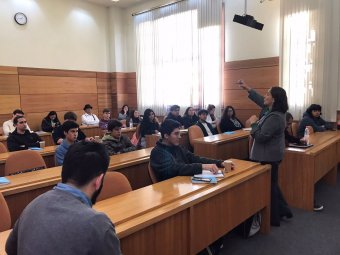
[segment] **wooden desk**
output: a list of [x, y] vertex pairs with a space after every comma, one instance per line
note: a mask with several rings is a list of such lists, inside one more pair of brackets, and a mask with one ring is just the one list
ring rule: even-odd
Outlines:
[[337, 132], [328, 131], [326, 132], [315, 133], [310, 135], [310, 142], [315, 145], [307, 149], [287, 148], [285, 152], [284, 159], [280, 166], [279, 175], [279, 182], [283, 193], [289, 205], [308, 210], [313, 210], [314, 194], [314, 187], [315, 183], [322, 179], [323, 180], [330, 184], [336, 184], [337, 169], [337, 165], [339, 161], [340, 137]]
[[[81, 131], [82, 130], [86, 136], [87, 137], [91, 137], [98, 136], [102, 137], [103, 135], [103, 131], [98, 127], [100, 126], [83, 126], [84, 125], [80, 126]], [[134, 128], [122, 128], [122, 134], [124, 134], [128, 136], [131, 139], [133, 135], [136, 131], [136, 127], [132, 127]]]
[[[146, 148], [153, 147], [155, 147], [156, 144], [159, 139], [161, 138], [161, 134], [155, 134], [151, 135], [145, 135], [146, 143]], [[181, 136], [180, 141], [180, 145], [187, 149], [189, 148], [189, 142], [188, 129], [183, 129], [181, 130], [180, 131]]]
[[[54, 144], [52, 137], [52, 134], [47, 132], [41, 131], [40, 131], [35, 132], [40, 136], [43, 141], [45, 141], [45, 146], [53, 146]], [[0, 142], [4, 144], [6, 147], [7, 149], [7, 140], [8, 136], [0, 136]]]
[[[41, 154], [45, 162], [47, 167], [54, 167], [55, 165], [55, 150], [57, 146], [47, 146], [42, 150], [40, 151], [36, 151], [39, 152]], [[13, 152], [8, 152], [4, 153], [0, 153], [0, 176], [4, 176], [4, 172], [5, 166], [6, 161], [10, 154], [15, 153]]]
[[242, 130], [238, 130], [231, 134], [219, 134], [202, 138], [196, 139], [194, 141], [194, 153], [197, 155], [215, 159], [220, 159], [222, 160], [227, 158], [248, 159], [249, 150], [248, 147], [248, 139], [250, 132]]
[[[195, 254], [226, 233], [258, 211], [262, 211], [262, 224], [261, 231], [268, 234], [270, 228], [270, 167], [261, 165], [251, 162], [233, 160], [236, 165], [235, 171], [226, 175], [227, 176], [216, 185], [202, 184], [192, 184], [189, 177], [177, 177], [99, 202], [95, 206], [96, 210], [106, 213], [116, 226], [116, 231], [120, 239], [122, 252], [127, 255], [132, 254]], [[5, 243], [10, 231], [0, 233], [0, 251], [4, 250]]]
[[[35, 198], [41, 194], [49, 190], [59, 182], [61, 181], [61, 167], [54, 167], [46, 169], [10, 176], [5, 176], [10, 180], [10, 184], [0, 186], [0, 192], [2, 192], [9, 207], [13, 224], [27, 205]], [[137, 189], [152, 184], [151, 180], [148, 173], [148, 165], [152, 147], [147, 149], [145, 149], [118, 155], [114, 155], [110, 157], [110, 163], [108, 171], [117, 171], [123, 173], [128, 179], [133, 189]]]

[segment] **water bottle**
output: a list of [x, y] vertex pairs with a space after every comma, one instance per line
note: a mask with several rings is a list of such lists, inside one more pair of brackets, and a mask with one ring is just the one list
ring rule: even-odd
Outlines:
[[307, 146], [310, 144], [309, 141], [309, 130], [306, 126], [304, 133], [304, 139]]
[[131, 118], [129, 122], [129, 127], [132, 128], [133, 128], [133, 120]]

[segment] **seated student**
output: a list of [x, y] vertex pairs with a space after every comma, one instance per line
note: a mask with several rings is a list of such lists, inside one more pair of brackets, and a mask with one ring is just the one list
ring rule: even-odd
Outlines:
[[297, 135], [300, 138], [304, 136], [304, 133], [306, 126], [310, 126], [313, 128], [314, 132], [322, 132], [326, 130], [326, 122], [320, 117], [322, 113], [321, 112], [321, 106], [317, 104], [311, 104], [303, 115], [303, 119], [301, 120], [298, 128]]
[[180, 146], [179, 147], [180, 130], [181, 124], [175, 120], [166, 119], [162, 124], [160, 128], [162, 139], [158, 141], [156, 145], [151, 152], [150, 159], [150, 163], [158, 181], [162, 181], [177, 176], [187, 175], [189, 176], [202, 173], [202, 169], [209, 170], [214, 173], [218, 172], [218, 167], [223, 167], [223, 160], [215, 160], [197, 156]]
[[220, 125], [220, 128], [221, 132], [225, 132], [239, 130], [243, 128], [244, 128], [244, 126], [240, 120], [236, 117], [236, 114], [234, 108], [231, 106], [227, 106], [224, 111], [219, 125]]
[[204, 135], [204, 136], [208, 136], [215, 135], [216, 133], [215, 129], [213, 128], [211, 124], [206, 121], [208, 113], [208, 111], [204, 109], [198, 111], [198, 115], [199, 119], [196, 125], [200, 127]]
[[[291, 143], [301, 144], [305, 143], [304, 138], [299, 138], [294, 136], [289, 133], [289, 130], [293, 121], [293, 117], [291, 113], [287, 112], [286, 115], [286, 122], [285, 137], [285, 141], [286, 147]], [[324, 206], [320, 204], [317, 203], [316, 198], [314, 201], [314, 205], [313, 210], [317, 212], [320, 211], [324, 210]]]
[[155, 115], [154, 111], [151, 109], [146, 109], [144, 112], [144, 116], [142, 121], [140, 125], [140, 135], [141, 139], [140, 141], [140, 145], [143, 149], [146, 146], [145, 135], [150, 135], [159, 133], [159, 123], [157, 118]]
[[41, 139], [36, 133], [31, 133], [27, 128], [27, 122], [25, 118], [26, 117], [20, 116], [16, 116], [13, 121], [15, 128], [15, 130], [11, 133], [10, 134], [7, 140], [7, 145], [9, 152], [13, 151], [26, 150], [30, 147], [40, 147], [40, 143]]
[[182, 118], [179, 114], [180, 110], [180, 106], [176, 105], [172, 105], [174, 106], [171, 106], [170, 111], [166, 117], [166, 119], [170, 119], [180, 122], [183, 127], [184, 122], [183, 124], [183, 120]]
[[121, 255], [119, 239], [116, 234], [115, 227], [111, 221], [104, 213], [95, 211], [92, 207], [101, 191], [103, 184], [103, 180], [107, 171], [110, 159], [105, 148], [102, 144], [89, 142], [81, 142], [71, 146], [65, 156], [61, 174], [61, 183], [59, 183], [51, 190], [46, 192], [35, 199], [26, 207], [15, 224], [6, 242], [6, 250], [7, 254], [81, 254]]
[[209, 104], [207, 108], [208, 113], [207, 115], [206, 122], [211, 124], [214, 129], [216, 128], [217, 122], [217, 117], [216, 119], [214, 112], [215, 114], [215, 106], [211, 104]]
[[188, 107], [186, 110], [182, 119], [183, 121], [183, 125], [185, 129], [189, 128], [191, 126], [195, 125], [199, 119], [194, 110], [193, 107]]
[[41, 129], [46, 132], [52, 132], [54, 129], [55, 128], [61, 125], [60, 121], [59, 120], [56, 112], [54, 111], [50, 111], [47, 116], [43, 119], [41, 125]]
[[[24, 116], [24, 112], [22, 110], [18, 109], [17, 109], [15, 110], [14, 110], [12, 115], [12, 119], [9, 120], [4, 122], [3, 125], [3, 135], [6, 136], [7, 136], [15, 130], [15, 127], [13, 123], [14, 118], [18, 116]], [[27, 130], [31, 131], [28, 125], [27, 126]]]
[[133, 126], [134, 127], [136, 127], [141, 121], [139, 111], [135, 109], [135, 110], [132, 111], [130, 117], [130, 123], [132, 120]]
[[136, 148], [131, 142], [128, 136], [124, 135], [121, 134], [122, 123], [120, 121], [116, 120], [110, 120], [108, 126], [108, 132], [103, 136], [102, 141], [109, 153], [109, 155], [113, 155], [132, 151], [136, 150]]
[[123, 106], [121, 110], [118, 115], [118, 120], [127, 120], [129, 117], [129, 109], [128, 105], [123, 105]]
[[104, 132], [106, 132], [108, 129], [108, 124], [111, 118], [111, 113], [110, 109], [106, 108], [104, 109], [103, 110], [103, 115], [99, 123], [99, 128]]
[[[52, 138], [53, 138], [55, 144], [61, 144], [63, 140], [65, 137], [64, 130], [63, 132], [62, 126], [57, 126], [59, 127], [55, 128], [52, 134]], [[77, 120], [77, 115], [73, 112], [66, 112], [64, 115], [64, 122], [67, 121], [71, 121], [76, 122]], [[92, 137], [87, 138], [85, 134], [79, 128], [78, 131], [78, 135], [77, 139], [78, 141], [85, 140], [90, 141], [94, 141], [94, 138]]]
[[64, 158], [70, 146], [76, 142], [77, 140], [79, 126], [76, 122], [72, 121], [65, 121], [62, 126], [62, 127], [65, 137], [62, 142], [56, 149], [55, 155], [56, 159], [56, 165], [59, 166], [59, 165], [63, 165]]
[[92, 113], [92, 106], [90, 104], [86, 104], [84, 107], [84, 109], [85, 113], [83, 114], [81, 118], [82, 120], [82, 125], [97, 125], [99, 124], [99, 120], [97, 116], [96, 115]]

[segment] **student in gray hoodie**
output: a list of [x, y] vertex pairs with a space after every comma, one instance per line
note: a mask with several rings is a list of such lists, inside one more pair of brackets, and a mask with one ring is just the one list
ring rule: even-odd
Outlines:
[[102, 140], [102, 141], [109, 153], [109, 155], [113, 155], [132, 151], [136, 150], [136, 147], [132, 144], [130, 140], [126, 135], [122, 135], [121, 132], [122, 123], [120, 121], [116, 120], [110, 120], [108, 124], [108, 131], [104, 136]]
[[326, 130], [326, 121], [325, 121], [320, 117], [321, 115], [321, 105], [315, 104], [311, 104], [303, 115], [302, 121], [301, 119], [297, 133], [298, 138], [302, 138], [304, 135], [305, 127], [310, 126], [313, 128], [314, 132], [322, 132]]

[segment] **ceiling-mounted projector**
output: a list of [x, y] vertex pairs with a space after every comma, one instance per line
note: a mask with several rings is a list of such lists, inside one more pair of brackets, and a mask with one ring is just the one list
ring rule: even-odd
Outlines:
[[248, 26], [255, 29], [262, 30], [264, 25], [265, 24], [260, 23], [255, 20], [253, 16], [249, 15], [240, 16], [240, 15], [235, 14], [233, 21], [241, 24], [244, 25]]
[[244, 15], [239, 15], [235, 14], [234, 17], [233, 21], [247, 26], [255, 29], [262, 30], [264, 25], [264, 24], [257, 22], [257, 20], [255, 20], [253, 16], [249, 15], [247, 15], [247, 0], [245, 0], [245, 8]]

